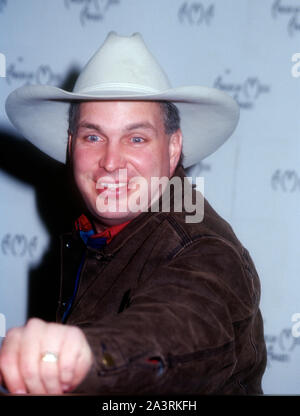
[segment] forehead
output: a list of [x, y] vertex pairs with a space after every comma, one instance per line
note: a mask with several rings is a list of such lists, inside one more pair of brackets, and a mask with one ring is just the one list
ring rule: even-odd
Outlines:
[[88, 102], [84, 102], [80, 103], [78, 117], [80, 121], [87, 119], [97, 121], [120, 123], [131, 121], [150, 121], [156, 124], [163, 124], [163, 112], [162, 107], [158, 102], [148, 101], [92, 101]]

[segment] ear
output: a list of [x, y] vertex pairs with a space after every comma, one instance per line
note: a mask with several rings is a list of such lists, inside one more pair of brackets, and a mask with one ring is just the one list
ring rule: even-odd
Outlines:
[[181, 155], [182, 147], [182, 133], [180, 129], [179, 129], [169, 137], [169, 148], [170, 168], [170, 177], [173, 175]]
[[71, 161], [72, 159], [72, 139], [73, 137], [71, 133], [69, 131], [68, 138], [67, 150], [68, 152], [68, 160]]

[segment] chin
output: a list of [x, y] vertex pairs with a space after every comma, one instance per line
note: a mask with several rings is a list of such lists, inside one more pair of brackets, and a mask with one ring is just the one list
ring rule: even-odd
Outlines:
[[120, 201], [116, 205], [113, 203], [109, 205], [98, 204], [99, 200], [99, 195], [95, 198], [86, 198], [86, 206], [93, 218], [95, 223], [104, 224], [102, 225], [110, 226], [124, 223], [128, 221], [133, 219], [142, 213], [147, 205], [143, 208], [137, 211], [131, 211], [126, 202], [125, 203], [126, 205]]
[[134, 217], [132, 213], [128, 213], [128, 215], [125, 214], [127, 213], [109, 213], [101, 214], [101, 216], [98, 214], [92, 213], [93, 219], [94, 217], [94, 222], [96, 226], [96, 229], [98, 229], [97, 225], [101, 225], [108, 226], [108, 227], [121, 224], [131, 220], [139, 214], [137, 212]]

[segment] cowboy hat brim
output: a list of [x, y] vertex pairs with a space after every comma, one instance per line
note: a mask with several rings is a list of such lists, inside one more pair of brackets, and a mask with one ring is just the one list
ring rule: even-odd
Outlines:
[[70, 102], [108, 100], [171, 101], [179, 108], [183, 138], [184, 168], [193, 165], [211, 154], [227, 140], [234, 130], [238, 122], [239, 116], [239, 107], [233, 98], [217, 89], [199, 86], [193, 86], [173, 88], [158, 92], [139, 88], [129, 84], [100, 85], [92, 90], [78, 92], [69, 92], [53, 86], [30, 85], [21, 87], [11, 93], [6, 100], [6, 112], [11, 122], [22, 134], [26, 138], [42, 151], [58, 161], [65, 164], [68, 135], [68, 115]]

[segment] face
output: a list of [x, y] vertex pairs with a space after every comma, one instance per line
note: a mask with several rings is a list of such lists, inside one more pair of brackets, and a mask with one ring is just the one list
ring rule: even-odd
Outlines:
[[180, 130], [171, 135], [165, 134], [163, 115], [160, 105], [154, 102], [132, 101], [103, 101], [101, 102], [87, 102], [81, 103], [76, 137], [70, 137], [69, 141], [75, 181], [86, 205], [93, 217], [96, 229], [99, 232], [107, 226], [123, 223], [137, 216], [142, 210], [132, 210], [132, 202], [140, 200], [142, 191], [147, 194], [147, 206], [153, 201], [151, 195], [151, 177], [159, 178], [172, 176], [180, 156], [182, 139]]

